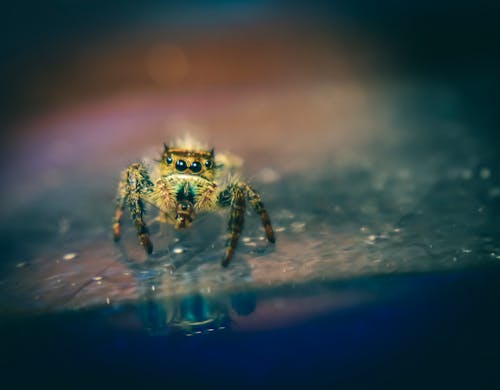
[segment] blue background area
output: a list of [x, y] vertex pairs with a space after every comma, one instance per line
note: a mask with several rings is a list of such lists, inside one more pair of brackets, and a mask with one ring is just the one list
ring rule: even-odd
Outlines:
[[[108, 308], [49, 316], [6, 324], [2, 329], [3, 345], [1, 357], [3, 381], [18, 385], [55, 385], [59, 387], [78, 387], [163, 386], [172, 385], [209, 388], [246, 387], [259, 386], [285, 388], [306, 387], [379, 388], [495, 388], [500, 384], [498, 371], [500, 339], [499, 333], [500, 317], [496, 311], [499, 294], [500, 269], [496, 266], [472, 271], [441, 274], [388, 276], [371, 279], [346, 282], [349, 287], [362, 291], [375, 284], [381, 296], [375, 303], [339, 310], [291, 327], [265, 331], [240, 333], [220, 332], [189, 337], [178, 335], [151, 336], [141, 330], [127, 330], [114, 328], [108, 321], [117, 314]], [[141, 308], [130, 306], [120, 310], [134, 312]], [[331, 290], [340, 291], [347, 286], [338, 285]], [[403, 292], [394, 296], [395, 291]]]

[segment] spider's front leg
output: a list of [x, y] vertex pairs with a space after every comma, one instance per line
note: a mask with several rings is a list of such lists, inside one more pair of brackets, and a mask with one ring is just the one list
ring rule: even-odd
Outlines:
[[231, 207], [230, 216], [228, 223], [228, 238], [226, 242], [226, 249], [225, 254], [221, 263], [223, 267], [227, 267], [232, 259], [240, 237], [244, 222], [244, 216], [246, 207], [245, 194], [243, 187], [235, 183], [227, 188], [219, 194], [219, 204], [223, 207]]
[[259, 194], [247, 184], [243, 183], [237, 183], [230, 186], [219, 194], [219, 204], [223, 207], [231, 207], [230, 216], [228, 227], [229, 237], [226, 243], [226, 250], [222, 263], [225, 268], [230, 262], [236, 249], [241, 232], [243, 228], [246, 205], [246, 197], [255, 211], [260, 215], [262, 224], [264, 228], [266, 236], [269, 242], [275, 243], [275, 238], [270, 219]]
[[152, 254], [153, 246], [149, 237], [149, 232], [143, 219], [144, 209], [144, 197], [152, 191], [153, 184], [150, 180], [146, 167], [140, 163], [133, 163], [130, 167], [123, 171], [118, 189], [118, 203], [113, 222], [113, 232], [114, 240], [119, 241], [121, 234], [121, 222], [125, 205], [128, 205], [140, 242], [148, 254]]

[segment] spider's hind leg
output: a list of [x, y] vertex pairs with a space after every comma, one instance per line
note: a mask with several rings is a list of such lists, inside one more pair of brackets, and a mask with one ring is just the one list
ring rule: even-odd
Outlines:
[[115, 242], [119, 241], [121, 237], [121, 226], [124, 208], [127, 195], [128, 170], [126, 170], [122, 173], [118, 187], [117, 196], [117, 206], [113, 220], [113, 237]]
[[232, 185], [219, 194], [219, 203], [224, 207], [231, 207], [230, 216], [228, 223], [228, 238], [226, 242], [226, 248], [224, 256], [221, 263], [223, 267], [227, 267], [233, 258], [236, 247], [244, 225], [244, 216], [246, 207], [245, 194], [244, 190], [238, 185]]
[[264, 228], [266, 236], [269, 242], [275, 243], [275, 238], [271, 223], [270, 218], [265, 208], [263, 203], [262, 203], [260, 194], [248, 185], [245, 185], [245, 190], [249, 201], [255, 211], [260, 215], [262, 224]]
[[120, 239], [121, 231], [121, 222], [125, 205], [128, 204], [133, 222], [134, 222], [140, 242], [148, 254], [152, 254], [153, 246], [149, 237], [149, 232], [143, 218], [144, 210], [144, 196], [151, 191], [153, 184], [150, 180], [146, 167], [140, 163], [134, 163], [122, 173], [118, 189], [118, 203], [113, 222], [113, 232], [114, 240], [117, 241]]

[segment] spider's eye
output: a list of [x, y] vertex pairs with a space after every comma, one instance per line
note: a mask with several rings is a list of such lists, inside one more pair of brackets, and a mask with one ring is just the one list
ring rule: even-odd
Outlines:
[[212, 161], [208, 160], [206, 162], [205, 160], [205, 165], [207, 169], [210, 169], [213, 165]]
[[190, 169], [191, 171], [197, 173], [198, 171], [199, 173], [202, 168], [201, 162], [195, 161], [191, 163]]
[[166, 159], [167, 164], [171, 164], [173, 160], [172, 157], [168, 156]]
[[176, 169], [179, 171], [183, 171], [187, 169], [187, 165], [185, 161], [183, 160], [178, 160], [176, 163]]

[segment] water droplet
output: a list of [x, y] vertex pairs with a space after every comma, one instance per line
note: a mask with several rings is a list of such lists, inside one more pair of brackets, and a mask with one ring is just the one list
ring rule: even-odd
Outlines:
[[485, 180], [491, 177], [491, 173], [490, 169], [486, 168], [482, 168], [479, 173], [480, 178]]
[[500, 196], [500, 187], [492, 187], [488, 192], [488, 196], [491, 198], [495, 198]]
[[59, 234], [66, 234], [70, 229], [70, 223], [69, 219], [63, 217], [59, 220], [58, 229]]
[[77, 253], [71, 252], [72, 253], [68, 253], [63, 256], [63, 260], [69, 261], [74, 259], [77, 255]]
[[291, 224], [291, 228], [293, 232], [301, 232], [303, 231], [305, 227], [305, 223], [303, 222], [294, 222]]
[[462, 178], [465, 180], [470, 180], [472, 178], [473, 174], [472, 170], [468, 169], [464, 169], [461, 174], [462, 174]]

